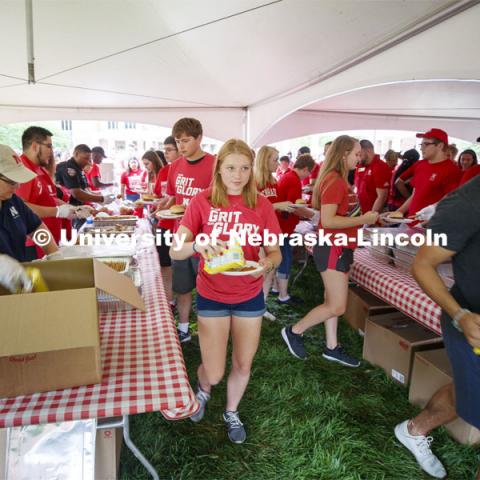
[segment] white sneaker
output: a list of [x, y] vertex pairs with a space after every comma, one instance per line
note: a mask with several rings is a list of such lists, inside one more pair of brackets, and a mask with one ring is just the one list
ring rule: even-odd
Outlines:
[[418, 463], [423, 470], [433, 477], [441, 479], [446, 477], [447, 473], [444, 467], [438, 458], [431, 451], [430, 446], [433, 440], [432, 437], [426, 437], [422, 435], [415, 436], [410, 434], [407, 427], [409, 419], [396, 426], [394, 430], [396, 438], [414, 455]]
[[270, 321], [275, 321], [276, 319], [275, 315], [274, 315], [266, 310], [264, 314], [263, 313], [263, 318]]

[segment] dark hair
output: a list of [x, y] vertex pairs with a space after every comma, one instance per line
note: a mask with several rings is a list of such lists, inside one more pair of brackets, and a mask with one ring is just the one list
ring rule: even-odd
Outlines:
[[166, 145], [173, 145], [176, 150], [178, 151], [178, 148], [174, 137], [173, 136], [169, 136], [164, 140], [163, 144]]
[[301, 147], [300, 147], [297, 153], [299, 156], [303, 154], [310, 154], [311, 151], [309, 147], [307, 146], [303, 146]]
[[47, 137], [54, 135], [48, 130], [42, 127], [35, 126], [31, 126], [24, 131], [21, 138], [23, 151], [24, 150], [28, 149], [34, 141], [39, 143], [45, 141]]
[[372, 142], [370, 140], [364, 139], [359, 142], [362, 149], [369, 149], [374, 150], [374, 146]]
[[161, 161], [159, 157], [155, 151], [151, 150], [147, 151], [146, 151], [142, 157], [142, 160], [146, 159], [151, 162], [154, 166], [154, 172], [149, 172], [149, 179], [152, 183], [154, 181], [156, 176], [162, 167]]
[[85, 144], [80, 144], [74, 147], [74, 155], [77, 153], [90, 153], [92, 152], [89, 146]]
[[469, 154], [472, 156], [473, 160], [472, 166], [478, 164], [478, 160], [476, 152], [470, 149], [465, 149], [467, 150], [462, 151], [458, 159], [458, 165], [461, 166], [460, 161], [461, 163], [461, 159], [464, 154]]
[[163, 152], [164, 151], [156, 150], [155, 152], [158, 156], [160, 160], [161, 166], [162, 168], [166, 166], [168, 163]]
[[138, 171], [141, 167], [139, 160], [135, 157], [133, 157], [128, 160], [127, 169], [128, 174], [129, 174], [133, 171], [132, 170], [130, 166], [130, 164], [133, 160], [134, 161], [137, 163], [137, 169]]
[[315, 163], [311, 155], [307, 154], [301, 154], [296, 160], [294, 164], [293, 168], [303, 169], [303, 168], [307, 167], [309, 171], [312, 171], [315, 165]]
[[172, 137], [177, 138], [184, 134], [197, 138], [203, 134], [202, 126], [199, 120], [192, 118], [182, 118], [177, 121], [174, 125], [172, 129]]
[[279, 161], [282, 162], [286, 161], [286, 162], [290, 163], [290, 157], [287, 156], [287, 155], [283, 155], [285, 156], [280, 157]]

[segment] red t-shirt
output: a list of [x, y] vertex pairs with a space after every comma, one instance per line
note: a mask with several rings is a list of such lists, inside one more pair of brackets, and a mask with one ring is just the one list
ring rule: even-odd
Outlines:
[[97, 177], [100, 181], [101, 176], [99, 166], [95, 163], [93, 163], [91, 168], [89, 172], [85, 174], [90, 190], [95, 191], [99, 191], [100, 189], [94, 186], [93, 179], [93, 178]]
[[413, 195], [408, 211], [408, 215], [413, 215], [423, 208], [438, 202], [446, 195], [457, 187], [461, 178], [461, 171], [457, 164], [449, 159], [436, 163], [431, 163], [426, 160], [422, 160], [415, 163], [408, 169], [399, 176], [403, 180], [407, 180], [412, 177], [411, 184], [414, 188]]
[[[228, 196], [230, 206], [217, 208], [212, 206], [209, 199], [210, 190], [201, 192], [190, 201], [181, 223], [192, 232], [194, 236], [202, 233], [211, 234], [217, 231], [219, 239], [229, 241], [231, 231], [253, 233], [261, 235], [266, 231], [277, 236], [280, 235], [280, 228], [271, 204], [263, 195], [257, 195], [257, 206], [253, 209], [249, 208], [244, 204], [242, 196]], [[231, 304], [241, 303], [254, 298], [263, 288], [263, 276], [256, 278], [250, 275], [240, 276], [226, 276], [220, 273], [213, 275], [206, 273], [203, 268], [204, 260], [200, 257], [196, 288], [201, 295], [209, 299]], [[242, 249], [246, 260], [258, 261], [260, 247], [251, 245], [247, 243]]]
[[267, 183], [263, 189], [258, 189], [259, 193], [260, 193], [268, 199], [272, 204], [278, 202], [277, 191], [277, 183]]
[[476, 176], [480, 174], [480, 165], [476, 164], [477, 165], [473, 165], [469, 168], [463, 172], [459, 185], [460, 186], [466, 183], [470, 180]]
[[[171, 164], [168, 164], [160, 170], [157, 176], [155, 185], [153, 193], [160, 198], [163, 197], [167, 187], [167, 179]], [[175, 220], [169, 220], [161, 219], [158, 223], [158, 227], [168, 230], [173, 230], [175, 225]]]
[[[337, 207], [336, 215], [346, 217], [348, 217], [350, 211], [354, 210], [355, 198], [351, 191], [350, 186], [347, 181], [342, 178], [337, 172], [332, 171], [324, 178], [319, 192], [321, 205], [335, 204]], [[334, 241], [334, 234], [345, 234], [348, 238], [348, 248], [355, 248], [356, 244], [357, 232], [360, 226], [346, 228], [340, 229], [324, 228], [325, 235], [331, 233], [331, 240]], [[320, 220], [319, 228], [323, 228]]]
[[[302, 198], [302, 187], [300, 178], [296, 172], [292, 170], [283, 175], [278, 182], [277, 187], [277, 202], [288, 201], [293, 203]], [[296, 226], [299, 222], [299, 216], [292, 213], [284, 212], [276, 212], [277, 214], [278, 220], [283, 233], [290, 234], [294, 232]]]
[[[35, 178], [28, 182], [20, 184], [16, 190], [16, 194], [21, 197], [24, 201], [35, 205], [51, 207], [57, 207], [57, 193], [55, 184], [52, 179], [44, 168], [34, 164], [23, 154], [20, 158], [25, 166], [37, 175]], [[45, 217], [41, 219], [49, 229], [54, 240], [58, 243], [61, 235], [62, 222], [60, 218], [52, 217]], [[35, 244], [28, 239], [27, 246], [31, 246]]]
[[375, 156], [369, 165], [366, 165], [363, 174], [359, 180], [355, 182], [358, 187], [358, 195], [362, 212], [365, 213], [372, 210], [372, 208], [377, 198], [377, 194], [376, 189], [387, 189], [389, 188], [392, 172], [386, 163], [382, 161], [378, 155]]
[[314, 183], [319, 174], [322, 162], [320, 164], [316, 163], [315, 164], [309, 176], [305, 178], [301, 181], [302, 185], [302, 186], [306, 186], [311, 184], [309, 183]]
[[131, 170], [130, 173], [128, 170], [122, 173], [121, 178], [121, 185], [125, 185], [125, 191], [127, 195], [133, 195], [138, 194], [142, 187], [145, 183], [146, 172], [139, 169], [135, 171]]
[[286, 168], [288, 169], [284, 171], [279, 167], [278, 167], [275, 173], [276, 179], [278, 180], [284, 175], [293, 170], [290, 168]]

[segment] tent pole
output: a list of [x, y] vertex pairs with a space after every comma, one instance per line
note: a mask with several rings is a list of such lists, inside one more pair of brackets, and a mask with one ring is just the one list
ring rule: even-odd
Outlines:
[[25, 14], [26, 24], [27, 46], [28, 75], [28, 84], [36, 84], [35, 76], [34, 55], [33, 21], [33, 11], [32, 0], [25, 0]]
[[243, 110], [243, 140], [248, 144], [249, 144], [250, 138], [250, 112], [248, 107], [244, 107]]

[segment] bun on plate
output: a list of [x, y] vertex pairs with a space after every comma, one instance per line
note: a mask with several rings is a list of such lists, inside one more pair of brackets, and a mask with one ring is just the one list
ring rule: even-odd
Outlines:
[[302, 199], [297, 199], [295, 203], [298, 204], [304, 204], [302, 205], [306, 204], [306, 201]]
[[173, 205], [170, 207], [170, 211], [175, 214], [183, 214], [185, 211], [185, 206], [181, 205]]
[[388, 214], [389, 219], [390, 218], [397, 219], [402, 219], [404, 217], [403, 213], [398, 211], [395, 211]]

